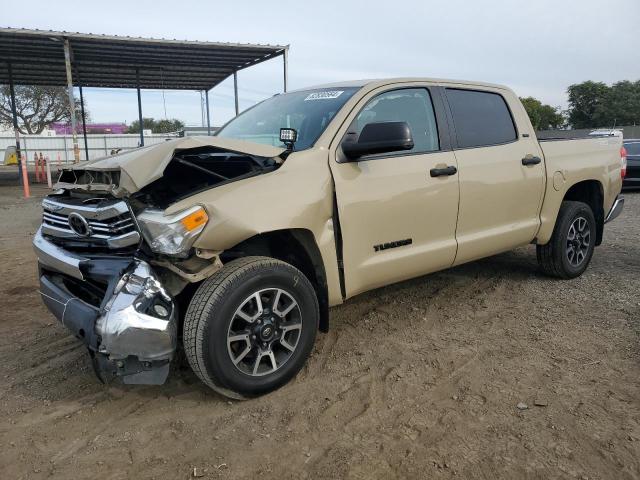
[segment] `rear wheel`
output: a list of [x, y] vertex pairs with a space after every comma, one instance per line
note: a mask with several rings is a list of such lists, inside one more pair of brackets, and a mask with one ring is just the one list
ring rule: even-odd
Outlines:
[[563, 201], [561, 206], [551, 240], [545, 245], [537, 245], [537, 258], [542, 271], [548, 275], [565, 279], [574, 278], [582, 274], [589, 264], [595, 247], [596, 223], [594, 215], [590, 207], [583, 202], [571, 201]]
[[273, 390], [287, 383], [303, 366], [313, 346], [319, 319], [318, 304], [313, 286], [301, 272], [287, 263], [267, 257], [246, 257], [229, 263], [202, 284], [193, 297], [185, 315], [183, 340], [187, 357], [192, 368], [202, 381], [218, 392], [236, 398], [252, 397]]

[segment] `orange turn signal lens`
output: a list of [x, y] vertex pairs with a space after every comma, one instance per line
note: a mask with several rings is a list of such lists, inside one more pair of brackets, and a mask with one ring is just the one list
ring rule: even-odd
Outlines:
[[191, 231], [206, 224], [208, 220], [208, 216], [206, 212], [203, 208], [199, 208], [199, 209], [183, 218], [181, 222], [187, 231]]

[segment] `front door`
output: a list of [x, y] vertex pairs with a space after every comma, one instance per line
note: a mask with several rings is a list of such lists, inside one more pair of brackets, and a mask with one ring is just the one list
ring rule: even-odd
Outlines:
[[[458, 184], [456, 159], [449, 147], [444, 117], [443, 102], [438, 91], [431, 91], [425, 85], [389, 90], [379, 89], [366, 96], [347, 122], [349, 126], [345, 135], [357, 136], [366, 124], [376, 122], [401, 121], [408, 123], [414, 140], [414, 149], [407, 151], [361, 157], [357, 162], [348, 162], [338, 144], [329, 160], [334, 179], [342, 238], [346, 296], [349, 297], [366, 290], [448, 267], [453, 263], [456, 252], [455, 232], [458, 206]], [[431, 171], [440, 172], [449, 166], [448, 174], [431, 175]]]

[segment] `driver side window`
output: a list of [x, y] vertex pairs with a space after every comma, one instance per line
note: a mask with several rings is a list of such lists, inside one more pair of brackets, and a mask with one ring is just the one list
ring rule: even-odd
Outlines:
[[414, 148], [402, 153], [419, 153], [436, 151], [440, 149], [435, 114], [431, 98], [428, 90], [424, 88], [409, 88], [389, 91], [379, 94], [369, 101], [355, 119], [349, 131], [355, 133], [359, 136], [365, 125], [369, 123], [388, 122], [405, 122], [409, 125], [414, 141]]

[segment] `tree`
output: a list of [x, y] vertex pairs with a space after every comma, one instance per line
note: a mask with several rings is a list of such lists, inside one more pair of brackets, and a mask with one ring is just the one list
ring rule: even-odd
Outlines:
[[[15, 86], [16, 108], [18, 120], [18, 130], [23, 134], [39, 134], [53, 123], [58, 122], [70, 122], [70, 117], [68, 105], [68, 95], [66, 87], [27, 86]], [[13, 128], [10, 90], [8, 85], [2, 85], [0, 89], [0, 124], [8, 128]], [[79, 99], [75, 99], [75, 106], [76, 122], [81, 123], [81, 112]], [[85, 109], [88, 122], [88, 113]]]
[[[143, 117], [143, 130], [152, 130], [155, 125], [155, 121], [153, 118], [149, 118]], [[137, 119], [131, 123], [131, 124], [127, 130], [127, 133], [140, 133], [140, 123]]]
[[611, 86], [602, 109], [602, 116], [605, 123], [598, 126], [627, 125], [636, 125], [640, 124], [640, 81], [633, 82], [627, 81], [620, 81]]
[[179, 131], [184, 129], [185, 125], [183, 122], [177, 119], [164, 119], [158, 121], [155, 128], [154, 133], [169, 133]]
[[[143, 118], [143, 129], [150, 130], [154, 133], [172, 133], [184, 129], [184, 123], [177, 119], [168, 119], [156, 120], [152, 118]], [[129, 133], [140, 133], [140, 122], [137, 120], [132, 122], [127, 131]]]
[[617, 125], [627, 125], [640, 123], [640, 82], [622, 81], [615, 83], [611, 87], [601, 82], [586, 81], [579, 84], [572, 85], [568, 88], [569, 100], [569, 120], [574, 128], [587, 128], [610, 127]]
[[603, 121], [603, 114], [602, 109], [609, 91], [609, 87], [605, 83], [601, 82], [586, 81], [579, 84], [570, 85], [567, 90], [569, 107], [569, 123], [575, 128], [592, 128], [608, 123]]
[[533, 97], [528, 97], [524, 98], [520, 98], [535, 130], [542, 130], [557, 129], [565, 123], [565, 120], [559, 108], [544, 104]]

